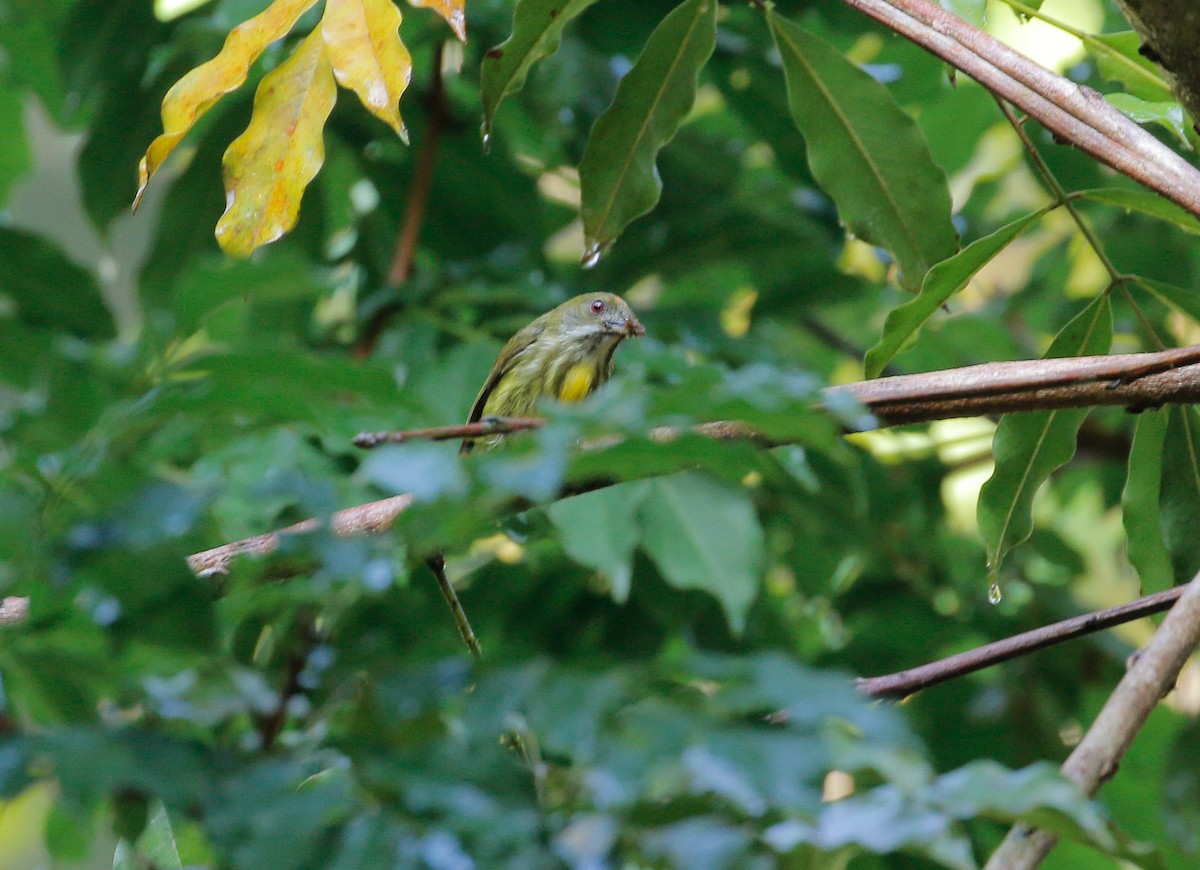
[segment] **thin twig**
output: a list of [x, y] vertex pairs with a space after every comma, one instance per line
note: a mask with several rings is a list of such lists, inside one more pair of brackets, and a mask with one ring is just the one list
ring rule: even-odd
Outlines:
[[445, 572], [445, 565], [444, 554], [439, 552], [428, 558], [425, 562], [437, 580], [441, 594], [451, 611], [461, 638], [476, 659], [482, 659], [482, 650], [461, 603]]
[[363, 432], [355, 436], [352, 442], [357, 447], [369, 449], [388, 444], [398, 444], [416, 440], [444, 441], [451, 440], [472, 439], [494, 434], [508, 433], [539, 428], [544, 424], [543, 420], [535, 418], [489, 417], [474, 423], [387, 432]]
[[[1114, 774], [1137, 733], [1161, 698], [1172, 688], [1182, 667], [1200, 642], [1200, 574], [1181, 590], [1180, 596], [1150, 641], [1131, 661], [1128, 671], [1111, 694], [1090, 728], [1062, 766], [1062, 773], [1090, 796]], [[1019, 823], [1012, 828], [988, 861], [985, 870], [1035, 870], [1057, 842], [1057, 836]]]
[[1119, 606], [1084, 614], [1019, 634], [907, 670], [881, 676], [856, 679], [856, 687], [868, 697], [900, 699], [921, 690], [1048, 647], [1169, 609], [1187, 587], [1181, 586], [1143, 597]]
[[288, 709], [291, 700], [301, 689], [300, 678], [310, 655], [319, 638], [311, 621], [305, 620], [300, 624], [298, 648], [289, 655], [285, 676], [280, 688], [275, 708], [270, 712], [259, 717], [258, 724], [261, 748], [265, 751], [271, 750], [286, 721]]
[[1098, 93], [1051, 72], [929, 0], [843, 0], [850, 5], [921, 46], [1035, 118], [1060, 138], [1200, 217], [1200, 171], [1111, 106]]

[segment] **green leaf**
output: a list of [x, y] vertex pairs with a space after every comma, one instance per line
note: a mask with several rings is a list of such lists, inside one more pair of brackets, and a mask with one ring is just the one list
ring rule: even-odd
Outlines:
[[0, 128], [6, 131], [3, 141], [0, 145], [0, 205], [6, 201], [9, 190], [14, 182], [28, 171], [31, 164], [23, 117], [24, 109], [24, 102], [18, 93], [0, 84]]
[[1100, 188], [1082, 191], [1075, 195], [1086, 199], [1109, 204], [1122, 208], [1127, 212], [1135, 211], [1173, 223], [1179, 228], [1191, 234], [1200, 234], [1200, 220], [1185, 210], [1159, 195], [1144, 189]]
[[[1085, 408], [1008, 414], [999, 423], [993, 441], [995, 468], [991, 477], [981, 488], [977, 510], [979, 527], [988, 549], [989, 571], [996, 572], [1010, 549], [1032, 533], [1032, 502], [1038, 488], [1054, 471], [1074, 456], [1076, 435], [1089, 410]], [[1109, 350], [1113, 333], [1111, 305], [1107, 293], [1096, 299], [1062, 329], [1046, 353], [1045, 358], [1103, 354]]]
[[1157, 123], [1172, 133], [1184, 149], [1193, 150], [1187, 135], [1189, 121], [1183, 108], [1176, 100], [1148, 101], [1123, 93], [1105, 94], [1105, 100], [1111, 105], [1132, 120], [1140, 124]]
[[641, 508], [643, 527], [643, 546], [670, 584], [683, 589], [700, 589], [710, 592], [721, 602], [731, 626], [739, 633], [744, 626], [746, 615], [757, 594], [764, 557], [764, 535], [751, 500], [744, 491], [691, 472], [684, 472], [652, 482], [652, 488]]
[[1200, 526], [1200, 420], [1192, 406], [1171, 407], [1163, 449], [1161, 497], [1160, 502], [1163, 535], [1173, 568], [1175, 583], [1188, 582], [1200, 568], [1200, 536], [1196, 531]]
[[694, 103], [699, 72], [716, 46], [717, 0], [688, 0], [669, 14], [651, 34], [636, 64], [620, 81], [612, 105], [595, 121], [580, 165], [581, 207], [585, 241], [584, 263], [591, 265], [631, 221], [653, 209], [662, 191], [655, 160], [659, 151], [669, 142]]
[[1137, 98], [1153, 102], [1171, 101], [1175, 98], [1157, 66], [1139, 52], [1142, 42], [1141, 38], [1134, 30], [1113, 33], [1098, 34], [1084, 40], [1085, 48], [1096, 64], [1100, 75], [1107, 80], [1117, 82], [1123, 85], [1127, 93]]
[[115, 334], [114, 322], [101, 296], [99, 287], [93, 275], [67, 258], [63, 252], [45, 239], [14, 229], [0, 228], [0, 275], [5, 276], [0, 286], [0, 294], [8, 297], [15, 303], [20, 320], [30, 325], [58, 329], [86, 338], [108, 338]]
[[1160, 508], [1160, 496], [1163, 465], [1163, 448], [1168, 419], [1168, 410], [1145, 410], [1139, 415], [1129, 456], [1126, 483], [1122, 496], [1123, 522], [1127, 540], [1128, 558], [1138, 573], [1143, 592], [1156, 591], [1173, 584], [1173, 575], [1169, 555], [1163, 538]]
[[489, 141], [496, 112], [503, 98], [522, 89], [532, 66], [558, 50], [565, 26], [596, 0], [518, 0], [514, 13], [512, 34], [502, 43], [486, 51], [480, 67], [480, 90], [484, 113], [483, 130], [485, 145]]
[[885, 87], [845, 58], [839, 51], [787, 19], [768, 11], [768, 20], [783, 62], [790, 112], [806, 143], [810, 168], [815, 179], [837, 204], [840, 217], [850, 232], [865, 240], [888, 249], [898, 261], [903, 285], [915, 292], [932, 266], [957, 252], [957, 234], [951, 222], [951, 203], [945, 172], [935, 164], [920, 128], [895, 102]]
[[160, 799], [152, 802], [148, 822], [137, 843], [137, 850], [155, 870], [182, 870], [182, 864], [171, 823], [166, 808]]
[[1153, 279], [1138, 277], [1137, 283], [1165, 303], [1188, 316], [1200, 324], [1200, 292], [1189, 288], [1183, 288]]
[[866, 355], [864, 366], [866, 378], [875, 378], [924, 323], [951, 296], [963, 288], [976, 273], [1030, 225], [1055, 206], [1047, 206], [1022, 217], [973, 242], [956, 254], [934, 266], [926, 275], [920, 292], [917, 297], [896, 308], [888, 315], [880, 340]]
[[559, 542], [575, 561], [604, 573], [609, 579], [611, 596], [621, 604], [628, 598], [632, 576], [631, 558], [641, 538], [637, 515], [638, 508], [649, 493], [650, 485], [645, 482], [630, 482], [558, 501], [548, 506], [547, 513], [557, 529]]

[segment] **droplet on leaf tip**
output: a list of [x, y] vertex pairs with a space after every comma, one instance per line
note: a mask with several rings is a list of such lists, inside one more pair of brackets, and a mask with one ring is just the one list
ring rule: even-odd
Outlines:
[[989, 604], [996, 605], [1001, 602], [1003, 595], [1001, 588], [998, 582], [994, 580], [989, 584], [988, 595]]
[[602, 255], [603, 247], [599, 242], [592, 242], [586, 248], [581, 258], [581, 264], [583, 268], [588, 269], [593, 268], [599, 261]]

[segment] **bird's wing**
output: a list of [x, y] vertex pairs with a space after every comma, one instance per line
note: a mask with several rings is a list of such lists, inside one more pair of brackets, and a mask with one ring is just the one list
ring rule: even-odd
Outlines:
[[[522, 329], [509, 340], [500, 353], [487, 379], [481, 388], [470, 411], [467, 423], [475, 423], [481, 419], [486, 402], [501, 379], [509, 372], [519, 355], [539, 338], [545, 327], [540, 318]], [[472, 441], [464, 441], [460, 452], [468, 453], [473, 445]]]

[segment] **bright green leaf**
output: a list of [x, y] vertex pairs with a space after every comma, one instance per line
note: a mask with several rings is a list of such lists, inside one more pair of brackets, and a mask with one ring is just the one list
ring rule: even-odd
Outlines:
[[1173, 101], [1175, 98], [1157, 66], [1139, 52], [1142, 42], [1141, 37], [1134, 31], [1119, 32], [1095, 35], [1084, 41], [1084, 47], [1095, 62], [1101, 76], [1107, 80], [1117, 82], [1123, 85], [1127, 93], [1139, 99], [1152, 102]]
[[1132, 120], [1140, 124], [1156, 123], [1172, 133], [1184, 149], [1191, 150], [1192, 147], [1187, 135], [1189, 120], [1182, 106], [1176, 100], [1168, 100], [1152, 102], [1143, 100], [1128, 94], [1115, 93], [1104, 96], [1108, 103]]
[[1145, 189], [1105, 188], [1080, 191], [1076, 196], [1113, 205], [1123, 209], [1127, 212], [1134, 211], [1162, 219], [1191, 234], [1200, 234], [1200, 220], [1185, 210], [1157, 194]]
[[641, 508], [643, 527], [643, 546], [669, 583], [679, 588], [706, 590], [721, 602], [731, 626], [738, 632], [744, 627], [747, 613], [757, 595], [764, 556], [764, 537], [753, 503], [744, 491], [694, 473], [684, 472], [653, 481], [651, 490]]
[[983, 28], [986, 22], [986, 0], [939, 0], [939, 5], [978, 28]]
[[1160, 508], [1160, 496], [1163, 465], [1163, 448], [1168, 419], [1168, 410], [1145, 410], [1139, 415], [1129, 456], [1126, 483], [1122, 496], [1123, 523], [1126, 535], [1128, 558], [1138, 573], [1143, 592], [1157, 591], [1173, 584], [1173, 575], [1169, 555], [1163, 538]]
[[596, 0], [518, 0], [514, 13], [512, 35], [502, 43], [486, 51], [480, 67], [480, 89], [484, 113], [483, 134], [486, 142], [490, 137], [495, 114], [502, 100], [522, 88], [533, 65], [557, 51], [566, 25]]
[[934, 163], [920, 128], [893, 100], [887, 89], [825, 42], [774, 12], [766, 13], [783, 62], [790, 111], [806, 142], [809, 164], [815, 179], [837, 204], [840, 216], [850, 233], [889, 250], [899, 263], [903, 285], [917, 291], [931, 266], [952, 256], [958, 248], [957, 234], [951, 222], [951, 204], [945, 172]]
[[688, 0], [669, 14], [651, 34], [637, 62], [619, 83], [614, 100], [593, 126], [580, 166], [581, 212], [584, 228], [585, 264], [592, 264], [632, 220], [650, 211], [659, 200], [661, 185], [656, 166], [656, 155], [671, 139], [694, 103], [699, 72], [716, 47], [717, 0]]
[[893, 310], [888, 316], [879, 342], [868, 351], [865, 360], [865, 376], [869, 378], [877, 377], [894, 356], [911, 338], [925, 321], [951, 296], [963, 288], [976, 273], [1029, 226], [1054, 206], [1048, 206], [1024, 216], [973, 242], [956, 254], [934, 266], [926, 275], [918, 296]]
[[[993, 443], [995, 468], [991, 477], [981, 488], [977, 510], [980, 531], [988, 549], [989, 571], [996, 572], [1010, 549], [1032, 533], [1032, 503], [1037, 490], [1053, 471], [1070, 460], [1074, 454], [1077, 431], [1089, 412], [1086, 408], [1006, 414], [995, 432]], [[1105, 354], [1111, 345], [1113, 330], [1111, 306], [1107, 295], [1101, 295], [1060, 331], [1045, 356], [1050, 358]]]
[[609, 579], [611, 595], [616, 602], [624, 602], [628, 597], [632, 576], [631, 557], [641, 538], [641, 530], [637, 518], [638, 508], [649, 492], [651, 486], [645, 482], [631, 482], [602, 489], [553, 503], [545, 510], [557, 529], [559, 542], [574, 560], [604, 573]]

